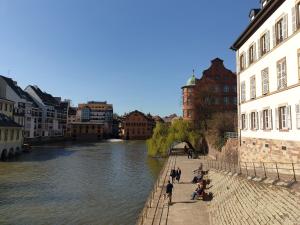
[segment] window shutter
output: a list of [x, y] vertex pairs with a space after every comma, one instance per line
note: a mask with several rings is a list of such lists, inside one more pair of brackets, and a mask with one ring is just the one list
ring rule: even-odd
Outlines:
[[257, 61], [261, 56], [261, 50], [260, 47], [261, 49], [260, 42], [260, 38], [257, 42]]
[[237, 70], [239, 73], [240, 71], [240, 57], [238, 51], [236, 54]]
[[257, 112], [254, 114], [256, 115], [255, 118], [256, 122], [255, 120], [256, 126], [257, 127], [255, 127], [257, 131], [259, 128], [259, 113]]
[[248, 57], [249, 57], [247, 53], [244, 53], [243, 64], [243, 68], [246, 69], [248, 64]]
[[264, 125], [265, 123], [264, 122], [263, 111], [260, 111], [259, 115], [260, 113], [260, 129], [263, 130], [264, 130]]
[[266, 36], [266, 49], [268, 53], [270, 50], [270, 31], [267, 31]]
[[248, 116], [246, 112], [245, 114], [245, 130], [249, 129], [248, 128]]
[[273, 36], [273, 49], [276, 45], [276, 33], [275, 24], [272, 28]]
[[244, 61], [246, 61], [246, 66], [244, 68], [248, 67], [250, 64], [250, 55], [249, 57], [250, 50], [248, 49], [246, 53], [245, 59], [249, 59]]
[[268, 112], [269, 121], [269, 125], [268, 129], [273, 129], [273, 124], [272, 113], [272, 109], [269, 109]]
[[285, 40], [288, 36], [288, 15], [286, 14], [283, 19], [283, 37]]
[[279, 62], [277, 65], [277, 89], [280, 89], [282, 87], [281, 74], [282, 73], [281, 69], [281, 65]]
[[292, 123], [291, 118], [292, 120], [291, 113], [291, 106], [287, 106], [287, 127], [290, 131], [292, 128]]
[[297, 29], [296, 13], [296, 7], [293, 7], [292, 10], [292, 33], [294, 33]]
[[253, 129], [251, 121], [251, 113], [249, 113], [249, 129]]
[[296, 104], [296, 108], [295, 106], [296, 112], [296, 125], [297, 129], [300, 129], [300, 104]]
[[275, 127], [278, 131], [279, 127], [279, 113], [278, 112], [279, 108], [276, 108], [275, 111]]
[[255, 62], [257, 59], [257, 55], [256, 57], [257, 53], [256, 55], [257, 50], [256, 47], [256, 43], [254, 43], [253, 46], [253, 61]]

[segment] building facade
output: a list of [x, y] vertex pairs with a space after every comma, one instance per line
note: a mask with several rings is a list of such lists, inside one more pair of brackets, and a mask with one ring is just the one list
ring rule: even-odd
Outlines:
[[39, 121], [38, 125], [37, 136], [42, 137], [59, 137], [64, 136], [67, 128], [66, 126], [67, 120], [67, 116], [69, 104], [60, 100], [60, 98], [56, 98], [51, 95], [47, 93], [42, 91], [39, 87], [29, 85], [25, 90], [35, 102], [39, 109], [39, 115], [40, 115], [38, 119]]
[[83, 122], [89, 122], [95, 124], [101, 124], [103, 125], [103, 129], [104, 135], [108, 137], [112, 135], [113, 123], [113, 105], [106, 102], [90, 101], [91, 102], [80, 104], [78, 106], [77, 115], [78, 121]]
[[201, 114], [206, 113], [205, 111], [210, 111], [211, 113], [220, 112], [233, 111], [237, 111], [237, 101], [236, 74], [231, 71], [224, 66], [223, 60], [217, 58], [211, 61], [211, 66], [207, 70], [203, 71], [201, 78], [197, 79], [193, 73], [192, 77], [188, 81], [186, 85], [182, 87], [183, 109], [183, 119], [189, 121], [194, 121], [197, 119], [201, 118]]
[[24, 130], [24, 138], [33, 138], [38, 136], [37, 130], [39, 125], [39, 117], [41, 116], [37, 105], [29, 95], [18, 86], [16, 81], [15, 81], [10, 78], [4, 76], [0, 76], [0, 97], [13, 101], [14, 103], [13, 117], [15, 122], [22, 126]]
[[122, 126], [121, 130], [122, 138], [128, 140], [144, 140], [148, 139], [152, 137], [154, 126], [155, 128], [155, 121], [150, 114], [146, 115], [145, 114], [141, 112], [136, 110], [124, 116], [122, 120]]
[[16, 154], [20, 152], [21, 152], [23, 143], [23, 132], [22, 134], [23, 129], [21, 125], [17, 124], [13, 119], [14, 107], [14, 102], [13, 102], [9, 100], [0, 98], [0, 156], [1, 160], [5, 160], [8, 158], [12, 157]]
[[250, 15], [250, 23], [246, 29], [235, 42], [231, 48], [236, 51], [237, 68], [238, 74], [238, 103], [240, 148], [240, 161], [259, 161], [267, 162], [271, 161], [284, 162], [300, 162], [300, 46], [300, 0], [262, 0], [260, 9], [251, 10]]

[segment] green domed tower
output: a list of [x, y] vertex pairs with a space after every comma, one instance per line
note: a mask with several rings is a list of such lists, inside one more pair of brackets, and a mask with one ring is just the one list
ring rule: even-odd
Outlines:
[[189, 121], [193, 121], [194, 119], [194, 106], [193, 102], [194, 96], [194, 90], [196, 86], [197, 80], [196, 76], [195, 78], [194, 69], [193, 72], [192, 77], [189, 78], [185, 86], [182, 87], [182, 105], [183, 115], [183, 119]]

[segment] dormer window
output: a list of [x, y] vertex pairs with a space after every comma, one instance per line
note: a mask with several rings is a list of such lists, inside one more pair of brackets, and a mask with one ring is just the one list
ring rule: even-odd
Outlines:
[[263, 9], [267, 4], [269, 1], [270, 0], [261, 0], [261, 5]]

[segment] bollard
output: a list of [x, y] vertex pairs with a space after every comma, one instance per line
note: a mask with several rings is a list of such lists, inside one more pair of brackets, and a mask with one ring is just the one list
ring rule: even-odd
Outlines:
[[264, 163], [263, 164], [264, 172], [265, 178], [267, 178], [266, 169]]
[[278, 168], [277, 163], [276, 161], [275, 166], [276, 164], [277, 175], [278, 181], [280, 178]]
[[297, 179], [296, 181], [296, 175], [294, 165], [294, 163], [292, 163], [293, 172], [294, 176], [294, 180], [296, 183]]
[[257, 176], [256, 172], [255, 163], [253, 162], [254, 173], [255, 177]]

